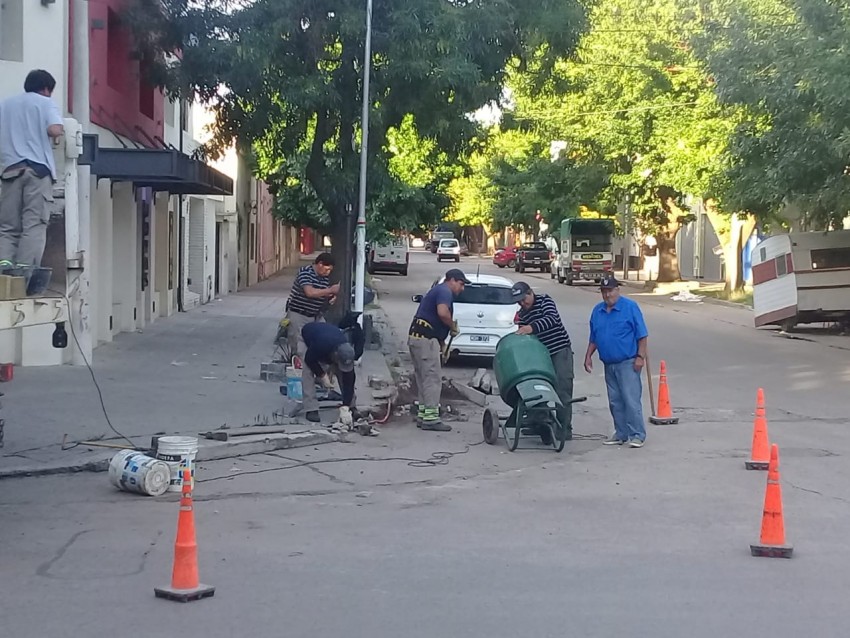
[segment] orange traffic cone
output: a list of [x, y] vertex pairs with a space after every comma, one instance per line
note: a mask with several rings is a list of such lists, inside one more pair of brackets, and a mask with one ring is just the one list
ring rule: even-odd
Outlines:
[[201, 584], [199, 580], [197, 558], [197, 547], [193, 511], [191, 470], [187, 467], [183, 472], [183, 484], [179, 515], [171, 587], [155, 588], [155, 597], [181, 602], [187, 602], [213, 596], [216, 588]]
[[668, 425], [679, 423], [679, 418], [673, 416], [669, 397], [669, 391], [667, 381], [667, 376], [666, 363], [662, 360], [660, 363], [660, 381], [658, 395], [658, 403], [657, 414], [650, 417], [650, 422], [657, 425]]
[[769, 469], [770, 453], [767, 424], [764, 393], [763, 389], [759, 388], [757, 394], [757, 402], [755, 415], [751, 459], [745, 462], [745, 466], [747, 470], [759, 470], [764, 471]]
[[750, 545], [752, 556], [767, 557], [792, 558], [793, 547], [785, 543], [784, 519], [781, 492], [778, 452], [778, 447], [775, 443], [771, 448], [766, 491], [764, 503], [762, 526], [759, 545]]

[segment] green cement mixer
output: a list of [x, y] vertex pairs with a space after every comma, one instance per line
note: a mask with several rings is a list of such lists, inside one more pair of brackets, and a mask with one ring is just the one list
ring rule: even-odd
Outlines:
[[[555, 390], [556, 374], [547, 348], [535, 336], [511, 334], [501, 339], [496, 350], [493, 366], [494, 374], [502, 400], [513, 409], [509, 417], [503, 419], [493, 407], [486, 408], [483, 420], [484, 439], [490, 444], [496, 444], [500, 428], [510, 451], [516, 450], [522, 435], [539, 436], [545, 445], [551, 444], [559, 453], [564, 449], [566, 441], [566, 430], [558, 420], [557, 411], [563, 404]], [[586, 396], [569, 401], [573, 403], [586, 401]]]

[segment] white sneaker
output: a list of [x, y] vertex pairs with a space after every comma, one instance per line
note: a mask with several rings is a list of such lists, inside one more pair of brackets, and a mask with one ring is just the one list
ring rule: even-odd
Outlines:
[[613, 435], [603, 442], [603, 445], [622, 445], [626, 442], [616, 437], [616, 435]]
[[633, 448], [642, 448], [644, 445], [644, 441], [641, 440], [637, 438], [634, 438], [629, 441], [629, 446]]

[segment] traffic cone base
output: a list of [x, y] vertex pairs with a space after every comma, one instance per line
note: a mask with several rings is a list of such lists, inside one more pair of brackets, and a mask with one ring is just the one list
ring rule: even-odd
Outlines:
[[670, 417], [666, 418], [655, 416], [651, 416], [649, 419], [650, 423], [657, 425], [670, 425], [679, 423], [679, 417]]
[[667, 382], [667, 377], [666, 362], [662, 360], [660, 363], [660, 377], [658, 393], [658, 397], [657, 414], [652, 415], [649, 419], [650, 423], [657, 425], [671, 425], [676, 424], [680, 421], [678, 417], [673, 416], [669, 396], [669, 390]]
[[173, 589], [169, 587], [159, 588], [155, 588], [155, 597], [180, 602], [189, 602], [214, 596], [215, 591], [215, 587], [208, 586], [200, 583], [196, 588], [184, 590]]
[[793, 546], [787, 545], [776, 546], [772, 545], [750, 545], [752, 556], [759, 557], [782, 558], [791, 558], [793, 553]]

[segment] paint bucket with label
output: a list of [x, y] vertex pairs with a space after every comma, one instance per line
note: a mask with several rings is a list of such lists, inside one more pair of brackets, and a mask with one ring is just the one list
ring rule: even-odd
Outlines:
[[194, 488], [194, 460], [198, 450], [198, 441], [197, 437], [166, 436], [157, 438], [157, 445], [156, 458], [167, 463], [171, 471], [171, 476], [168, 491], [177, 492], [182, 492], [182, 477], [181, 472], [183, 468], [190, 468]]
[[148, 456], [141, 452], [128, 449], [120, 452], [113, 457], [110, 463], [108, 473], [111, 482], [121, 490], [131, 492], [153, 496], [163, 495], [168, 489], [171, 478], [171, 472], [169, 467], [165, 462]]
[[287, 394], [288, 398], [295, 401], [299, 401], [303, 400], [302, 383], [302, 370], [289, 366], [286, 370], [286, 376]]

